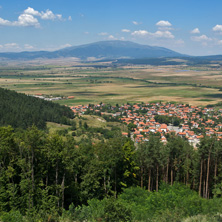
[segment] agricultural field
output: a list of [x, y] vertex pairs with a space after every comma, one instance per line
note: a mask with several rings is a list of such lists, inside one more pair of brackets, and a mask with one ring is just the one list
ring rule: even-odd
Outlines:
[[0, 87], [13, 90], [30, 95], [41, 94], [54, 97], [59, 96], [63, 97], [74, 96], [74, 98], [55, 101], [61, 104], [70, 106], [79, 104], [83, 104], [103, 102], [112, 104], [130, 102], [170, 101], [182, 102], [197, 105], [215, 104], [222, 100], [222, 69], [217, 67], [206, 65], [201, 67], [177, 66], [150, 66], [142, 65], [114, 66], [108, 63], [88, 64], [83, 64], [75, 62], [69, 62], [58, 65], [52, 64], [28, 64], [5, 66], [0, 66]]

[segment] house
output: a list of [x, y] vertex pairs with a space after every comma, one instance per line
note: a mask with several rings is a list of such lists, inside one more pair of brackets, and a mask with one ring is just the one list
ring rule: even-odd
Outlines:
[[168, 130], [167, 125], [165, 124], [161, 124], [160, 128], [159, 128], [161, 131], [166, 133]]

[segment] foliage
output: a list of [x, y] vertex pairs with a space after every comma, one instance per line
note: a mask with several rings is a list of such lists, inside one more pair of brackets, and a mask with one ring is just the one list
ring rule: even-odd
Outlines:
[[93, 143], [90, 139], [78, 141], [78, 145], [71, 135], [59, 132], [51, 134], [40, 130], [34, 126], [27, 129], [14, 131], [13, 127], [0, 127], [0, 213], [1, 221], [11, 221], [17, 214], [18, 220], [39, 221], [57, 221], [61, 220], [94, 221], [179, 221], [185, 218], [197, 215], [215, 215], [222, 212], [221, 184], [222, 180], [222, 150], [221, 140], [213, 137], [204, 137], [196, 151], [184, 140], [174, 135], [168, 135], [168, 141], [166, 145], [160, 142], [160, 137], [153, 135], [149, 136], [149, 142], [145, 142], [135, 147], [133, 142], [128, 138], [119, 136], [117, 128], [114, 135], [106, 136], [106, 131], [99, 128], [94, 129], [83, 125], [81, 129], [90, 132], [97, 129], [103, 136], [100, 141]]
[[156, 122], [158, 122], [162, 124], [163, 123], [167, 124], [171, 124], [175, 126], [179, 126], [181, 122], [181, 121], [182, 120], [177, 117], [172, 117], [161, 115], [157, 115], [153, 118], [155, 118]]
[[5, 212], [0, 216], [0, 220], [3, 222], [25, 222], [25, 219], [24, 218], [19, 211], [13, 211], [13, 210], [9, 212]]
[[25, 129], [32, 126], [34, 124], [40, 129], [46, 128], [46, 121], [59, 123], [64, 124], [70, 124], [70, 118], [73, 118], [73, 112], [68, 107], [62, 106], [58, 104], [23, 94], [18, 93], [5, 89], [0, 88], [0, 102], [1, 100], [0, 109], [0, 126], [5, 126], [10, 125], [16, 128], [21, 128]]

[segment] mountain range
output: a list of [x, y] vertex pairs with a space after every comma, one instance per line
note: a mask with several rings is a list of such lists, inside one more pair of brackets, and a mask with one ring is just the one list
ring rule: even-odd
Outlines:
[[123, 41], [116, 40], [112, 41], [102, 41], [94, 43], [77, 46], [69, 47], [58, 50], [52, 52], [48, 51], [37, 51], [29, 52], [31, 51], [18, 52], [14, 52], [0, 53], [0, 59], [10, 59], [15, 60], [19, 59], [26, 60], [30, 60], [40, 58], [45, 58], [49, 59], [56, 58], [60, 58], [75, 57], [80, 59], [85, 60], [90, 57], [97, 59], [118, 59], [125, 58], [129, 59], [148, 58], [173, 57], [184, 57], [185, 55], [176, 52], [166, 48], [162, 47], [143, 45], [128, 41]]

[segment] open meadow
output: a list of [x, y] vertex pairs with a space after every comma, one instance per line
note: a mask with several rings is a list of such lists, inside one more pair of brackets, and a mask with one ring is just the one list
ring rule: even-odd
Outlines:
[[58, 103], [70, 106], [79, 104], [83, 104], [103, 102], [112, 104], [130, 102], [170, 101], [174, 101], [196, 105], [201, 105], [214, 104], [222, 100], [222, 69], [217, 67], [211, 66], [194, 67], [186, 66], [154, 66], [138, 65], [118, 66], [114, 67], [106, 63], [90, 63], [83, 64], [69, 61], [69, 63], [64, 63], [59, 65], [51, 64], [21, 64], [23, 65], [14, 64], [10, 66], [0, 66], [0, 87], [13, 90], [30, 95], [41, 94], [54, 97], [59, 96], [65, 97], [74, 96], [72, 99], [65, 99], [57, 101]]

